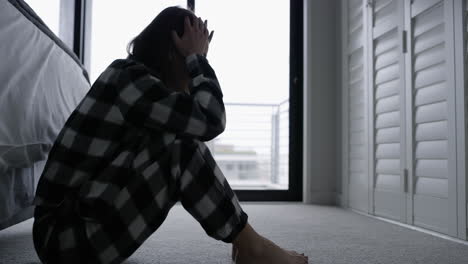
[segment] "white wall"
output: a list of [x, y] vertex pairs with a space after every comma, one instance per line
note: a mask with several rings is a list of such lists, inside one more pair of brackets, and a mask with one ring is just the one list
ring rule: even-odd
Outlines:
[[339, 1], [321, 0], [304, 0], [304, 112], [304, 202], [318, 204], [337, 204], [341, 185], [338, 174], [341, 170], [340, 147], [340, 120], [337, 116], [340, 112], [340, 99], [339, 88], [341, 75], [339, 71], [340, 50], [341, 46], [339, 24], [340, 26], [340, 10]]

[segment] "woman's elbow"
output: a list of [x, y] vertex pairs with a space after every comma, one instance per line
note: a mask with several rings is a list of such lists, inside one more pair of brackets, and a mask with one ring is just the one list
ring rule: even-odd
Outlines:
[[201, 141], [209, 141], [215, 138], [224, 132], [225, 128], [225, 122], [222, 122], [210, 127], [209, 127], [208, 131], [202, 136], [200, 138]]

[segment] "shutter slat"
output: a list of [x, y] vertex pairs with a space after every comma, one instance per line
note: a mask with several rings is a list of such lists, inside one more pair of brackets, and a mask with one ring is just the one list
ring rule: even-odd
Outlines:
[[389, 6], [390, 5], [395, 4], [393, 0], [375, 0], [374, 3], [374, 12], [377, 13], [379, 12], [383, 9]]
[[349, 19], [352, 19], [358, 16], [361, 17], [362, 17], [362, 10], [363, 10], [359, 4], [357, 5], [359, 6], [354, 7], [349, 9]]
[[380, 24], [390, 20], [394, 24], [395, 24], [396, 16], [396, 11], [395, 13], [396, 7], [396, 1], [387, 1], [387, 2], [383, 4], [379, 9], [379, 5], [375, 5], [374, 10], [374, 23], [376, 26]]
[[420, 124], [416, 126], [415, 137], [416, 141], [438, 140], [444, 140], [448, 139], [447, 136], [448, 129], [447, 125], [447, 121], [437, 121], [439, 122], [435, 122]]
[[440, 3], [442, 1], [440, 0], [413, 0], [412, 6], [411, 9], [411, 17], [414, 17], [419, 15], [423, 12], [435, 5]]
[[351, 67], [350, 70], [350, 83], [354, 83], [363, 80], [363, 71], [362, 67], [357, 67], [353, 69]]
[[416, 108], [415, 117], [415, 124], [430, 122], [443, 121], [447, 119], [447, 105], [446, 101], [442, 101], [444, 102], [435, 103], [433, 104], [423, 105]]
[[445, 69], [445, 65], [446, 64], [442, 63], [415, 73], [415, 80], [414, 85], [416, 89], [430, 85], [440, 82], [445, 81], [446, 79]]
[[363, 80], [363, 73], [362, 68], [357, 70], [351, 71], [349, 73], [349, 80], [350, 84], [353, 84], [358, 82], [362, 82]]
[[378, 115], [376, 119], [375, 126], [377, 128], [400, 127], [400, 115], [399, 111], [397, 111], [395, 112], [386, 113]]
[[425, 104], [433, 103], [438, 102], [445, 100], [446, 100], [446, 93], [447, 95], [446, 87], [446, 83], [444, 82], [440, 82], [442, 83], [437, 83], [433, 85], [418, 89], [415, 94], [415, 106], [419, 106]]
[[390, 32], [391, 31], [395, 31], [396, 28], [395, 21], [390, 20], [386, 20], [373, 28], [373, 33], [374, 37], [380, 37]]
[[400, 175], [382, 174], [377, 174], [376, 177], [376, 188], [379, 189], [393, 189], [398, 190], [400, 185]]
[[363, 64], [363, 60], [362, 51], [359, 50], [351, 54], [349, 62], [348, 62], [351, 67], [361, 66], [361, 68]]
[[359, 74], [362, 74], [363, 70], [363, 65], [361, 64], [358, 64], [354, 65], [350, 65], [349, 71], [353, 73], [356, 72]]
[[398, 79], [392, 81], [381, 84], [380, 84], [376, 87], [375, 98], [378, 99], [390, 96], [396, 95], [399, 93], [398, 90], [398, 86], [400, 82]]
[[400, 155], [400, 144], [398, 143], [392, 143], [390, 144], [379, 144], [376, 149], [376, 158], [381, 159], [399, 159]]
[[400, 142], [400, 127], [392, 127], [394, 128], [389, 128], [377, 129], [376, 136], [376, 143], [378, 144], [391, 143], [395, 143]]
[[444, 16], [443, 15], [443, 9], [439, 3], [439, 6], [428, 11], [413, 19], [413, 36], [416, 37], [432, 29], [440, 24], [444, 23], [443, 20]]
[[400, 173], [400, 159], [378, 159], [376, 165], [376, 173], [379, 174], [390, 174], [399, 175]]
[[376, 113], [379, 114], [387, 112], [391, 112], [399, 110], [400, 104], [399, 95], [394, 96], [388, 97], [378, 100], [376, 106]]
[[381, 69], [388, 66], [398, 63], [399, 50], [395, 47], [387, 51], [376, 58], [375, 63], [375, 68], [377, 69]]
[[357, 9], [362, 9], [362, 5], [363, 1], [361, 0], [349, 0], [349, 6], [348, 6], [350, 10]]
[[448, 198], [448, 183], [447, 179], [428, 178], [422, 177], [418, 177], [415, 184], [415, 194], [432, 196], [437, 197], [444, 198]]
[[360, 49], [362, 49], [363, 36], [363, 32], [362, 27], [360, 29], [356, 30], [356, 32], [352, 35], [350, 36], [349, 40], [348, 49], [349, 53], [351, 53]]
[[443, 43], [439, 45], [416, 55], [414, 61], [414, 69], [416, 72], [434, 65], [441, 64], [445, 62], [445, 54], [444, 45]]
[[416, 162], [415, 169], [415, 175], [418, 177], [445, 178], [443, 179], [447, 178], [446, 172], [448, 168], [448, 165], [447, 160], [419, 160]]
[[375, 76], [375, 84], [379, 84], [397, 79], [399, 76], [399, 66], [398, 64], [394, 64], [382, 69], [378, 70]]
[[351, 34], [363, 27], [362, 19], [360, 15], [363, 15], [360, 13], [357, 15], [359, 16], [353, 17], [350, 19], [349, 29], [349, 33]]
[[428, 31], [424, 34], [415, 39], [414, 44], [414, 53], [417, 54], [425, 50], [441, 44], [444, 43], [444, 39], [440, 37], [444, 34], [444, 24], [440, 24]]
[[398, 31], [394, 30], [379, 38], [374, 40], [374, 46], [375, 44], [374, 51], [374, 56], [378, 56], [384, 52], [396, 47], [398, 47], [399, 43], [398, 44], [397, 32]]
[[422, 141], [417, 143], [415, 149], [415, 155], [417, 159], [438, 159], [443, 160], [447, 159], [447, 142], [446, 140], [442, 140], [440, 141]]

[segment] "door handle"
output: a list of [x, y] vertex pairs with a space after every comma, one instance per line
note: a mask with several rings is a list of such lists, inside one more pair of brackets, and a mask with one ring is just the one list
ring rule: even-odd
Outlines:
[[404, 192], [407, 193], [408, 191], [408, 169], [404, 169], [403, 172], [404, 189]]

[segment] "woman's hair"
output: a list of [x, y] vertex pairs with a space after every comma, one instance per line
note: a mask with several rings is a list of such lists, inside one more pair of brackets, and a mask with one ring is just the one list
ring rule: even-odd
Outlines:
[[193, 24], [195, 16], [191, 11], [177, 6], [172, 7], [169, 7], [160, 12], [152, 22], [137, 36], [128, 44], [127, 49], [130, 58], [140, 62], [158, 74], [161, 78], [165, 79], [169, 65], [169, 55], [171, 54], [175, 55], [177, 52], [171, 33], [174, 29], [181, 38], [184, 32], [184, 20], [187, 15]]

